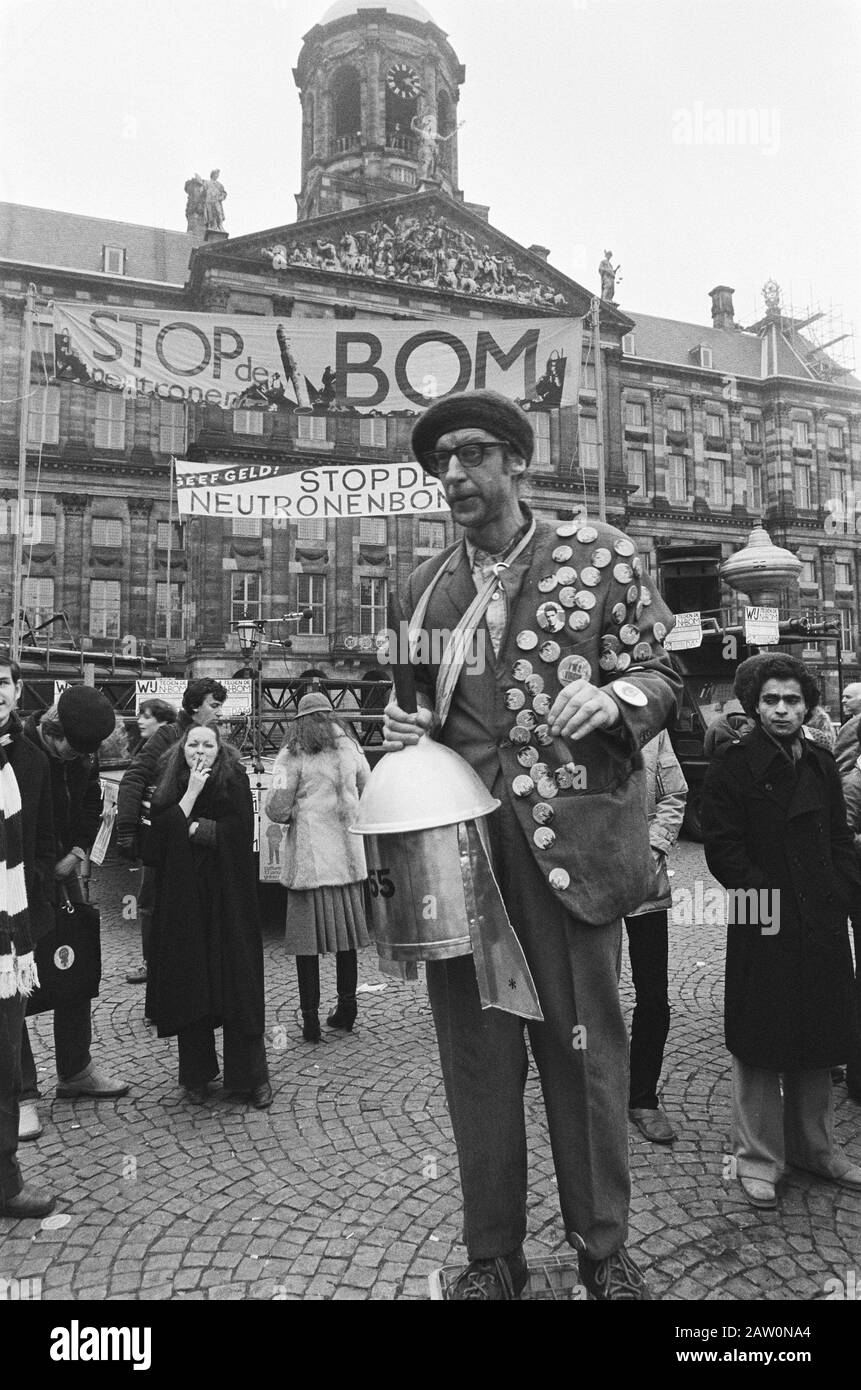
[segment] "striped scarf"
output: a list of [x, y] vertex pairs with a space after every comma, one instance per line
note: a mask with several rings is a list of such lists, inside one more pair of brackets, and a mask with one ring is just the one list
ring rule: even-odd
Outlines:
[[23, 834], [21, 796], [14, 770], [0, 745], [0, 999], [11, 998], [17, 994], [26, 998], [39, 983], [34, 958], [29, 926], [29, 917], [23, 859]]

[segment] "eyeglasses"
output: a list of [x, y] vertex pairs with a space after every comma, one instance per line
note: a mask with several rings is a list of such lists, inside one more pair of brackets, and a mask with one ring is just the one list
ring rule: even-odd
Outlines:
[[496, 440], [492, 441], [471, 441], [451, 449], [429, 451], [421, 455], [419, 460], [426, 473], [438, 477], [447, 472], [451, 457], [455, 456], [464, 468], [474, 468], [483, 463], [486, 451], [494, 449], [507, 447], [508, 440]]

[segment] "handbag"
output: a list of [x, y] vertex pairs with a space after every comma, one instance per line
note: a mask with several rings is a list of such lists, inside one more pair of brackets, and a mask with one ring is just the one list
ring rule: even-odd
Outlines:
[[55, 910], [55, 927], [36, 943], [35, 956], [40, 982], [39, 986], [26, 1001], [26, 1016], [53, 1010], [58, 1006], [98, 996], [101, 978], [100, 915], [98, 909], [86, 902], [71, 902], [66, 889], [62, 888], [63, 899]]

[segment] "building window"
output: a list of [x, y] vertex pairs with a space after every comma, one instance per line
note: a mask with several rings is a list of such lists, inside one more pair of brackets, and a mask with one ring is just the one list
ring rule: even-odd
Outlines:
[[845, 446], [844, 427], [840, 425], [829, 424], [827, 427], [827, 446], [831, 449], [843, 449]]
[[445, 523], [441, 521], [420, 520], [418, 524], [417, 543], [418, 548], [437, 549], [444, 549], [446, 542]]
[[622, 351], [625, 356], [636, 356], [635, 334], [629, 333], [622, 336]]
[[235, 434], [241, 434], [260, 437], [263, 433], [263, 411], [256, 409], [234, 409], [233, 414], [233, 429]]
[[793, 470], [793, 478], [796, 508], [809, 509], [811, 505], [811, 469], [805, 465], [794, 465]]
[[726, 500], [725, 468], [723, 460], [709, 459], [707, 463], [708, 501], [713, 505], [720, 507], [725, 506]]
[[31, 532], [28, 536], [25, 532], [24, 542], [28, 545], [54, 545], [56, 541], [56, 519], [54, 514], [43, 514], [41, 510], [37, 513], [33, 512]]
[[843, 588], [851, 588], [853, 585], [851, 561], [845, 561], [839, 560], [835, 562], [835, 586]]
[[533, 427], [534, 439], [533, 463], [540, 467], [549, 467], [551, 463], [550, 414], [543, 411], [537, 411], [529, 416]]
[[125, 248], [107, 245], [102, 246], [102, 271], [107, 274], [120, 275], [125, 275], [126, 252]]
[[645, 403], [637, 401], [628, 401], [626, 408], [626, 423], [628, 428], [646, 428], [646, 408]]
[[296, 417], [298, 422], [297, 431], [297, 439], [305, 441], [326, 441], [328, 437], [327, 428], [327, 420], [325, 415], [316, 415], [300, 414]]
[[748, 509], [752, 511], [760, 511], [763, 505], [762, 496], [762, 473], [759, 465], [754, 464], [745, 466], [745, 502]]
[[[802, 618], [807, 620], [810, 626], [815, 626], [821, 623], [822, 619], [822, 615], [818, 609], [814, 607], [803, 607], [801, 611]], [[821, 655], [821, 650], [816, 642], [807, 642], [802, 648], [802, 655]]]
[[311, 609], [312, 617], [301, 621], [297, 629], [298, 635], [326, 635], [326, 576], [321, 574], [302, 574], [298, 576], [297, 591], [297, 606], [300, 610]]
[[388, 581], [384, 578], [360, 578], [360, 635], [373, 636], [387, 627], [387, 605]]
[[801, 448], [809, 447], [809, 423], [805, 420], [795, 420], [792, 422], [793, 434], [793, 441], [794, 447]]
[[387, 524], [385, 519], [365, 517], [360, 519], [359, 528], [359, 539], [361, 543], [373, 545], [387, 545]]
[[172, 549], [180, 550], [184, 549], [184, 532], [182, 523], [176, 522], [158, 521], [157, 526], [156, 549], [162, 551], [167, 551], [169, 538]]
[[[387, 443], [387, 420], [383, 417], [371, 417], [360, 418], [359, 437], [361, 445], [376, 448], [385, 448]], [[325, 427], [325, 417], [309, 417], [315, 419], [320, 419]], [[325, 430], [321, 438], [326, 437]]]
[[50, 578], [42, 578], [24, 577], [22, 584], [22, 595], [21, 602], [27, 619], [34, 629], [51, 619], [54, 613], [54, 580]]
[[676, 407], [670, 407], [667, 411], [667, 427], [669, 431], [676, 433], [683, 433], [686, 428], [686, 413], [684, 409]]
[[752, 418], [745, 418], [743, 424], [744, 438], [745, 442], [757, 444], [761, 443], [761, 420]]
[[714, 413], [706, 413], [706, 435], [710, 438], [724, 438], [724, 420], [722, 415]]
[[95, 517], [92, 519], [91, 542], [93, 547], [121, 548], [123, 544], [123, 526], [121, 520]]
[[667, 492], [668, 500], [678, 503], [684, 502], [687, 498], [686, 461], [684, 455], [669, 454], [667, 464]]
[[261, 617], [261, 582], [259, 573], [232, 573], [231, 578], [231, 622], [235, 623], [245, 618], [257, 619]]
[[[185, 620], [184, 587], [183, 583], [171, 583], [169, 587], [170, 591], [170, 638], [185, 639]], [[168, 586], [167, 582], [156, 582], [156, 639], [167, 639]]]
[[839, 500], [845, 509], [848, 505], [848, 473], [841, 469], [829, 469], [829, 500]]
[[36, 389], [30, 399], [27, 430], [28, 444], [56, 444], [59, 440], [60, 388], [56, 386], [44, 386]]
[[816, 564], [815, 560], [801, 560], [802, 567], [799, 579], [799, 584], [814, 586], [816, 585]]
[[598, 440], [598, 423], [596, 418], [580, 416], [580, 465], [582, 469], [598, 470], [600, 464]]
[[92, 580], [90, 584], [90, 603], [89, 636], [106, 638], [117, 638], [120, 634], [120, 618], [121, 586], [119, 581]]
[[96, 396], [95, 447], [107, 449], [122, 449], [125, 443], [125, 428], [126, 400], [122, 395], [106, 391], [97, 391]]
[[596, 374], [595, 363], [590, 361], [586, 363], [582, 364], [581, 390], [593, 392], [597, 389], [596, 384]]
[[183, 455], [186, 448], [186, 410], [183, 402], [173, 401], [160, 401], [160, 410], [159, 450], [162, 454], [173, 455]]
[[297, 540], [302, 541], [326, 541], [326, 520], [321, 518], [312, 519], [299, 519], [297, 527]]
[[233, 537], [260, 538], [262, 535], [262, 519], [258, 518], [242, 518], [234, 517], [232, 520], [232, 533]]
[[855, 632], [854, 615], [851, 609], [841, 608], [836, 611], [840, 626], [840, 639], [844, 652], [855, 652]]
[[627, 475], [629, 482], [635, 486], [634, 496], [643, 498], [646, 494], [646, 455], [643, 449], [627, 449], [626, 453]]

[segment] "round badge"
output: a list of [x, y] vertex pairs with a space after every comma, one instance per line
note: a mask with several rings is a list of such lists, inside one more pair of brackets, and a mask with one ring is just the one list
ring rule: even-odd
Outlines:
[[601, 581], [601, 575], [600, 570], [592, 566], [587, 566], [581, 570], [580, 577], [581, 583], [590, 588], [597, 587]]
[[536, 785], [538, 794], [542, 799], [547, 800], [555, 798], [558, 794], [558, 788], [554, 779], [551, 775], [540, 780]]
[[540, 801], [532, 807], [532, 815], [535, 822], [540, 825], [547, 825], [552, 821], [555, 815], [554, 809], [548, 802]]
[[540, 746], [551, 746], [554, 740], [547, 723], [542, 723], [536, 726], [535, 732], [535, 738]]
[[614, 566], [613, 571], [614, 578], [621, 584], [630, 584], [633, 578], [633, 571], [630, 565], [623, 563], [619, 563]]
[[659, 621], [653, 625], [653, 632], [655, 639], [662, 643], [667, 634], [667, 630], [666, 625]]
[[532, 769], [531, 768], [538, 760], [538, 750], [531, 746], [523, 747], [517, 755], [517, 759], [521, 766]]
[[545, 641], [539, 648], [538, 655], [543, 662], [550, 664], [554, 663], [559, 660], [561, 653], [561, 649], [558, 643], [554, 641]]
[[591, 681], [593, 673], [590, 663], [582, 656], [571, 654], [561, 660], [557, 669], [557, 675], [560, 685], [564, 686], [579, 679]]
[[593, 552], [592, 557], [592, 564], [597, 568], [602, 569], [608, 566], [612, 561], [612, 555], [609, 549], [605, 547], [600, 547]]
[[582, 526], [576, 533], [576, 538], [581, 544], [588, 545], [592, 544], [598, 539], [598, 534], [594, 527], [590, 526]]
[[533, 650], [538, 644], [539, 639], [537, 634], [530, 630], [524, 630], [516, 635], [516, 643], [519, 649], [526, 651]]
[[546, 826], [541, 826], [533, 833], [533, 839], [536, 846], [539, 850], [545, 851], [551, 848], [555, 842], [556, 836], [553, 830]]
[[566, 539], [576, 534], [579, 523], [573, 522], [566, 522], [557, 526], [556, 531], [557, 536], [561, 538]]
[[619, 639], [615, 636], [607, 634], [601, 637], [601, 649], [607, 651], [619, 652], [622, 648]]
[[644, 641], [638, 643], [633, 649], [632, 655], [634, 660], [638, 662], [648, 661], [652, 656], [652, 650], [651, 646], [648, 642]]
[[530, 742], [530, 730], [519, 725], [515, 725], [509, 732], [509, 737], [512, 744], [518, 745], [522, 745]]
[[572, 788], [574, 784], [574, 774], [571, 765], [564, 765], [555, 771], [554, 775], [557, 786], [562, 790], [568, 790]]
[[512, 788], [516, 796], [523, 798], [530, 796], [535, 792], [535, 785], [531, 777], [527, 775], [520, 775], [515, 777], [512, 784]]
[[617, 668], [618, 658], [614, 652], [608, 650], [603, 652], [599, 659], [599, 665], [602, 670], [606, 672], [612, 672]]
[[549, 575], [539, 579], [537, 586], [538, 590], [542, 593], [548, 593], [553, 591], [557, 585], [557, 579], [555, 575]]
[[530, 774], [535, 784], [542, 782], [550, 777], [550, 770], [548, 764], [541, 762], [536, 762], [530, 770]]
[[594, 593], [587, 589], [578, 591], [575, 597], [575, 602], [578, 608], [589, 611], [595, 607], [596, 603], [596, 597]]
[[616, 680], [611, 687], [614, 694], [625, 703], [640, 708], [646, 706], [648, 702], [648, 697], [640, 688], [629, 682]]
[[570, 614], [568, 621], [568, 625], [571, 630], [575, 632], [584, 632], [589, 625], [589, 618], [588, 613], [578, 610]]
[[627, 537], [622, 537], [614, 543], [614, 549], [617, 554], [624, 557], [628, 557], [633, 555], [635, 551], [635, 546]]
[[74, 949], [69, 944], [63, 944], [57, 948], [53, 956], [53, 961], [55, 968], [61, 971], [65, 971], [71, 968], [74, 963], [76, 956]]
[[569, 609], [574, 607], [576, 599], [576, 590], [571, 586], [566, 586], [559, 591], [558, 598], [559, 603], [564, 607]]
[[617, 670], [620, 672], [627, 670], [632, 663], [631, 655], [626, 651], [620, 654], [617, 659]]
[[561, 631], [564, 627], [564, 613], [560, 605], [554, 602], [548, 602], [540, 606], [536, 614], [536, 621], [542, 630], [555, 633]]
[[563, 586], [576, 583], [577, 574], [576, 570], [569, 566], [563, 566], [557, 571], [556, 578], [559, 584]]
[[552, 703], [549, 695], [543, 693], [536, 696], [533, 701], [533, 709], [535, 713], [539, 718], [544, 719], [549, 713]]
[[552, 552], [552, 559], [558, 564], [564, 564], [573, 557], [573, 550], [571, 546], [567, 545], [562, 545], [556, 547]]
[[504, 699], [506, 708], [513, 711], [521, 710], [524, 706], [526, 702], [526, 695], [521, 689], [513, 688], [506, 691]]
[[635, 584], [631, 584], [626, 593], [626, 599], [629, 605], [637, 602], [639, 594], [639, 587]]
[[640, 640], [640, 633], [638, 628], [630, 624], [626, 624], [621, 627], [619, 635], [622, 642], [627, 646], [634, 646]]
[[620, 602], [613, 605], [611, 612], [611, 616], [614, 623], [621, 625], [626, 621], [627, 613], [627, 606]]
[[516, 724], [521, 727], [531, 731], [535, 726], [537, 721], [532, 711], [527, 709], [521, 709], [516, 718]]
[[652, 597], [648, 588], [644, 585], [640, 587], [639, 600], [645, 608], [646, 607], [650, 606], [652, 602]]
[[518, 681], [523, 682], [527, 680], [532, 674], [533, 668], [531, 662], [524, 660], [517, 660], [512, 669], [513, 678]]
[[570, 874], [564, 869], [558, 867], [551, 870], [548, 876], [548, 882], [553, 889], [561, 892], [566, 890], [570, 884]]
[[544, 690], [545, 681], [541, 675], [536, 673], [530, 676], [525, 683], [526, 688], [530, 695], [534, 697], [541, 694]]

